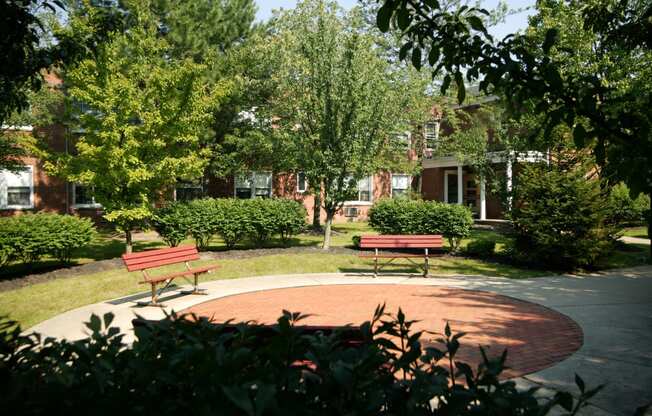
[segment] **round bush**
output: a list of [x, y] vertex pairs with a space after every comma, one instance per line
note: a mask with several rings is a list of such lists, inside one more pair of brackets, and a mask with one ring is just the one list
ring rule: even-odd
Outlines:
[[6, 263], [13, 260], [19, 260], [25, 263], [34, 263], [46, 255], [49, 255], [64, 263], [70, 262], [73, 250], [86, 245], [91, 242], [95, 233], [94, 227], [90, 219], [66, 215], [38, 213], [0, 219], [0, 263]]
[[457, 250], [462, 239], [469, 235], [473, 222], [471, 211], [467, 207], [432, 201], [422, 201], [398, 199], [386, 199], [378, 202], [372, 207], [369, 213], [369, 225], [381, 234], [422, 234], [426, 235], [441, 234], [448, 240], [452, 250]]
[[469, 242], [465, 249], [466, 254], [471, 256], [483, 258], [487, 258], [493, 256], [495, 251], [496, 242], [492, 240], [474, 240]]
[[233, 248], [239, 242], [245, 238], [251, 231], [251, 227], [249, 214], [252, 213], [245, 209], [243, 200], [233, 199], [214, 199], [217, 214], [216, 223], [216, 231], [225, 243], [228, 248]]
[[274, 202], [275, 207], [276, 227], [275, 233], [279, 234], [282, 240], [287, 243], [291, 237], [303, 231], [306, 225], [307, 212], [303, 204], [297, 201], [285, 199], [275, 199]]

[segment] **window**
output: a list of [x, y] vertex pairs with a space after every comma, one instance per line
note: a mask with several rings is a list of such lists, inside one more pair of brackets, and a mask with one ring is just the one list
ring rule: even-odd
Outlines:
[[242, 199], [259, 198], [268, 198], [272, 196], [272, 174], [263, 172], [255, 172], [247, 174], [235, 176], [235, 196]]
[[193, 181], [184, 181], [178, 180], [175, 189], [175, 201], [190, 201], [196, 199], [201, 199], [204, 195], [203, 184], [201, 180]]
[[26, 209], [33, 208], [33, 166], [25, 166], [22, 170], [15, 172], [4, 170], [0, 171], [0, 208], [5, 209]]
[[392, 189], [391, 194], [392, 198], [397, 198], [406, 197], [409, 187], [410, 179], [410, 175], [400, 174], [392, 174]]
[[297, 192], [303, 193], [307, 190], [308, 186], [307, 180], [306, 176], [304, 172], [298, 172], [297, 175]]
[[426, 144], [426, 149], [434, 149], [437, 147], [437, 143], [439, 138], [439, 122], [430, 122], [425, 124], [424, 132]]
[[371, 177], [367, 177], [362, 179], [358, 182], [358, 201], [371, 202], [372, 191], [371, 186], [372, 182]]
[[398, 148], [407, 150], [410, 149], [411, 143], [411, 138], [410, 134], [408, 132], [404, 133], [397, 133], [395, 136], [396, 141]]
[[93, 188], [90, 186], [78, 184], [73, 184], [73, 203], [75, 207], [98, 207], [101, 205], [96, 202], [93, 193]]

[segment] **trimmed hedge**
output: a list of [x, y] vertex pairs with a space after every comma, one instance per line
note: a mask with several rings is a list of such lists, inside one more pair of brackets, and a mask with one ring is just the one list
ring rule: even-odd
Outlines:
[[448, 240], [452, 250], [457, 250], [462, 239], [469, 236], [473, 222], [471, 211], [467, 207], [433, 201], [422, 201], [399, 199], [385, 199], [378, 202], [369, 210], [369, 225], [381, 234], [393, 235], [398, 234], [421, 234], [426, 235], [441, 234]]
[[488, 258], [493, 256], [495, 252], [496, 242], [492, 240], [474, 240], [469, 242], [464, 251], [468, 255], [476, 257], [484, 258]]
[[294, 235], [302, 231], [305, 225], [306, 211], [302, 204], [296, 201], [283, 199], [256, 199], [250, 200], [206, 198], [185, 203], [173, 203], [155, 211], [152, 221], [152, 226], [170, 246], [175, 246], [190, 235], [194, 239], [199, 250], [206, 250], [212, 237], [217, 235], [223, 239], [229, 249], [248, 237], [257, 246], [261, 246], [277, 234], [285, 243]]
[[70, 263], [74, 249], [84, 246], [91, 242], [95, 234], [95, 229], [90, 219], [66, 215], [41, 213], [37, 214], [30, 214], [0, 219], [0, 266], [12, 261], [20, 261], [24, 263], [32, 263], [37, 261], [48, 254], [63, 263]]

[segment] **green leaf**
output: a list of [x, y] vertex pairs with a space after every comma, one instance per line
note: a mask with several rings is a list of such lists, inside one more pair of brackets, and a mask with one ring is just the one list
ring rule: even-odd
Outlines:
[[467, 20], [472, 28], [473, 29], [484, 33], [487, 31], [486, 30], [482, 21], [478, 16], [477, 16], [472, 15], [467, 17]]
[[435, 46], [431, 46], [428, 57], [428, 61], [431, 66], [434, 66], [437, 62], [439, 60], [440, 54], [439, 48]]
[[573, 406], [573, 397], [570, 393], [566, 392], [559, 392], [554, 396], [557, 400], [561, 407], [568, 411], [571, 411]]
[[449, 74], [446, 74], [443, 80], [440, 91], [441, 91], [442, 94], [445, 94], [449, 87], [451, 82], [451, 78]]
[[[578, 124], [574, 129], [573, 134], [573, 139], [575, 144], [578, 148], [582, 148], [585, 146], [586, 132], [585, 128], [582, 124]], [[576, 375], [576, 379], [577, 381], [577, 377]]]
[[386, 32], [389, 30], [390, 22], [393, 12], [394, 11], [392, 6], [391, 1], [386, 1], [384, 5], [378, 10], [377, 17], [377, 26], [381, 32]]
[[457, 95], [458, 103], [461, 104], [463, 103], [466, 95], [466, 91], [462, 73], [458, 70], [455, 74], [455, 79], [457, 86]]
[[407, 52], [412, 48], [413, 44], [413, 43], [411, 40], [403, 45], [402, 46], [399, 51], [399, 60], [404, 60], [407, 55]]
[[403, 31], [405, 31], [409, 26], [411, 22], [411, 16], [406, 6], [405, 6], [400, 9], [399, 10], [397, 14], [397, 21], [399, 29]]
[[582, 378], [577, 374], [575, 374], [575, 382], [578, 387], [580, 391], [580, 392], [584, 393], [585, 389], [585, 384]]
[[420, 47], [417, 46], [413, 48], [412, 52], [412, 56], [411, 60], [413, 65], [417, 70], [421, 70], [421, 62], [422, 56]]
[[551, 48], [557, 40], [559, 33], [558, 29], [556, 28], [550, 28], [546, 33], [544, 42], [542, 47], [545, 55], [548, 55]]

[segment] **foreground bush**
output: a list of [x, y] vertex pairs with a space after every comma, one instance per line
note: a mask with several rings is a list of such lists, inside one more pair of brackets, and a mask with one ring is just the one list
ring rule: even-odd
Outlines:
[[74, 250], [90, 243], [95, 235], [95, 229], [90, 219], [66, 215], [40, 213], [4, 218], [0, 218], [0, 265], [17, 260], [26, 263], [33, 263], [48, 255], [63, 263], [67, 263], [71, 261]]
[[452, 249], [457, 250], [462, 239], [469, 236], [473, 222], [471, 211], [467, 207], [433, 201], [424, 201], [400, 199], [385, 199], [378, 202], [369, 210], [369, 225], [381, 234], [420, 234], [427, 235], [440, 234], [447, 238]]
[[186, 236], [191, 236], [195, 239], [198, 249], [205, 250], [214, 236], [221, 237], [229, 249], [248, 238], [257, 246], [261, 246], [277, 234], [285, 243], [294, 235], [302, 231], [305, 225], [306, 211], [302, 204], [296, 201], [281, 199], [256, 199], [250, 200], [206, 198], [192, 201], [188, 203], [173, 203], [155, 211], [152, 222], [153, 227], [170, 246], [177, 246]]
[[512, 255], [516, 260], [546, 267], [569, 270], [579, 267], [591, 266], [601, 257], [609, 253], [612, 247], [612, 238], [614, 231], [608, 224], [608, 213], [607, 198], [603, 195], [598, 180], [587, 180], [580, 168], [569, 172], [555, 167], [541, 164], [531, 164], [523, 167], [518, 184], [515, 188], [515, 205], [511, 213], [511, 217], [516, 235]]
[[[518, 390], [512, 381], [499, 382], [506, 355], [491, 361], [487, 359], [475, 370], [455, 358], [462, 334], [453, 335], [447, 326], [439, 348], [422, 346], [419, 341], [420, 332], [411, 331], [412, 321], [408, 321], [400, 310], [395, 318], [384, 313], [384, 307], [378, 307], [372, 320], [360, 326], [361, 344], [354, 347], [344, 342], [342, 333], [306, 335], [296, 324], [303, 316], [284, 312], [274, 332], [242, 323], [236, 333], [202, 319], [192, 322], [172, 317], [135, 329], [136, 340], [128, 346], [117, 328], [110, 326], [113, 317], [108, 313], [101, 319], [93, 315], [87, 325], [91, 333], [89, 338], [72, 342], [23, 334], [10, 322], [0, 322], [0, 406], [7, 415], [71, 414], [123, 414], [287, 415], [543, 415], [560, 406], [573, 415], [600, 389], [585, 390], [583, 380], [576, 378], [581, 394], [578, 400], [565, 391], [543, 399], [535, 389]], [[452, 373], [456, 380], [451, 385]]]
[[496, 242], [492, 240], [474, 240], [469, 242], [465, 249], [465, 253], [471, 256], [483, 258], [488, 258], [494, 256], [496, 246]]

